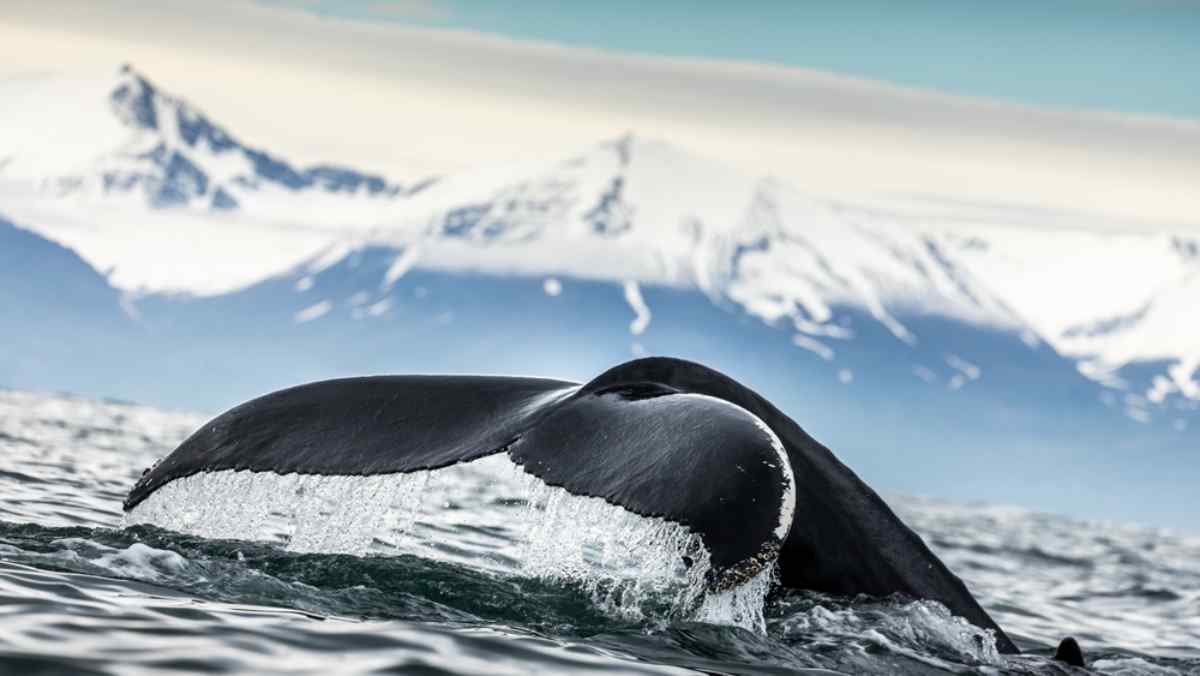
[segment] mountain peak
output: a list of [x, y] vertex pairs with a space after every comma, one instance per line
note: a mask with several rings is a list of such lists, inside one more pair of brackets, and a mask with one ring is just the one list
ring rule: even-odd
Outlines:
[[198, 108], [183, 99], [167, 94], [150, 81], [145, 75], [126, 62], [119, 68], [117, 81], [109, 97], [113, 112], [127, 127], [160, 132], [164, 135], [176, 135], [183, 145], [194, 147], [204, 141], [212, 152], [222, 152], [242, 145], [231, 135], [213, 122]]
[[145, 129], [155, 129], [159, 126], [156, 102], [157, 90], [147, 79], [138, 73], [128, 64], [123, 64], [119, 71], [118, 80], [109, 97], [114, 114], [127, 126]]
[[[346, 198], [396, 198], [407, 194], [402, 188], [383, 177], [328, 163], [301, 168], [270, 152], [243, 143], [193, 104], [170, 93], [128, 62], [117, 67], [114, 77], [98, 80], [68, 81], [64, 78], [47, 78], [31, 85], [15, 99], [27, 105], [0, 116], [0, 127], [22, 130], [7, 144], [16, 148], [3, 167], [5, 178], [32, 180], [34, 185], [53, 196], [81, 196], [140, 200], [151, 208], [227, 209], [265, 207], [275, 211], [291, 203], [296, 192], [328, 196], [344, 208]], [[20, 139], [55, 139], [34, 146]], [[60, 112], [57, 118], [40, 111]]]

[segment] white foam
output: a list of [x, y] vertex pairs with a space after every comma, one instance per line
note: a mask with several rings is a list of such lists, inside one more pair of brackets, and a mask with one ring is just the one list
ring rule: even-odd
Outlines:
[[[984, 666], [993, 666], [1002, 663], [993, 632], [974, 626], [963, 618], [954, 615], [943, 605], [934, 601], [883, 601], [875, 606], [828, 607], [819, 603], [801, 612], [788, 613], [778, 626], [784, 637], [820, 635], [839, 646], [837, 650], [851, 654], [857, 652], [894, 652], [942, 669], [953, 663]], [[951, 663], [933, 655], [953, 656]]]
[[1170, 668], [1153, 664], [1142, 658], [1136, 657], [1125, 657], [1121, 656], [1097, 660], [1089, 666], [1095, 672], [1117, 676], [1178, 676], [1184, 672]]
[[125, 548], [112, 547], [82, 538], [62, 538], [51, 543], [63, 548], [46, 556], [52, 559], [64, 560], [72, 563], [83, 562], [124, 578], [148, 581], [158, 581], [184, 571], [188, 564], [187, 559], [173, 551], [157, 549], [141, 543], [134, 543]]

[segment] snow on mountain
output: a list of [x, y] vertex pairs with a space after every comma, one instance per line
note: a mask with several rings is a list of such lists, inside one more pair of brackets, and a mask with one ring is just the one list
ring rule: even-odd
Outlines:
[[[1200, 239], [1174, 234], [1093, 233], [1050, 213], [1015, 222], [1002, 213], [990, 222], [939, 213], [928, 218], [820, 199], [774, 179], [749, 177], [666, 144], [629, 135], [550, 164], [449, 177], [399, 205], [391, 225], [353, 236], [309, 265], [318, 270], [368, 246], [396, 245], [396, 263], [379, 285], [384, 288], [411, 267], [544, 276], [560, 275], [700, 289], [717, 302], [732, 302], [768, 323], [793, 329], [795, 344], [831, 361], [856, 335], [839, 314], [839, 307], [865, 310], [902, 344], [916, 345], [922, 337], [908, 326], [906, 318], [936, 316], [1007, 331], [1031, 346], [1044, 343], [1078, 362], [1079, 372], [1101, 383], [1132, 392], [1131, 416], [1176, 394], [1200, 402], [1200, 255]], [[1151, 363], [1153, 372], [1127, 383], [1123, 370]], [[644, 304], [630, 303], [638, 316], [652, 316]], [[980, 375], [964, 367], [963, 378], [974, 380]]]
[[208, 210], [174, 209], [148, 209], [142, 205], [114, 204], [105, 200], [80, 204], [73, 199], [58, 200], [0, 188], [0, 212], [43, 237], [76, 251], [90, 266], [104, 274], [110, 283], [134, 296], [152, 293], [207, 295], [227, 293], [286, 270], [327, 247], [333, 235], [328, 229], [298, 225], [295, 221], [278, 223], [237, 211], [215, 213]]
[[277, 156], [241, 142], [191, 104], [164, 91], [127, 65], [113, 77], [32, 76], [0, 82], [0, 207], [6, 215], [78, 253], [117, 286], [135, 292], [225, 293], [281, 271], [319, 250], [348, 226], [371, 226], [409, 191], [379, 176], [332, 165], [299, 168]]
[[[656, 321], [642, 286], [693, 290], [792, 334], [792, 344], [835, 366], [863, 329], [848, 317], [860, 312], [885, 329], [900, 350], [922, 345], [921, 319], [939, 318], [1008, 333], [1032, 349], [1045, 345], [1076, 362], [1079, 372], [1118, 393], [1121, 408], [1137, 420], [1155, 405], [1196, 407], [1200, 392], [1200, 237], [1175, 233], [1139, 234], [1089, 231], [1085, 222], [1061, 214], [993, 209], [981, 206], [894, 209], [815, 196], [777, 179], [747, 175], [677, 147], [630, 134], [560, 158], [463, 172], [407, 191], [380, 177], [333, 167], [297, 168], [281, 159], [243, 144], [189, 104], [164, 92], [131, 69], [123, 68], [115, 82], [34, 78], [0, 83], [0, 197], [11, 217], [72, 248], [124, 290], [222, 294], [271, 278], [297, 276], [296, 293], [302, 293], [314, 274], [370, 252], [391, 251], [392, 262], [356, 292], [375, 298], [414, 269], [553, 279], [544, 288], [561, 290], [560, 277], [617, 283], [635, 318], [629, 329], [639, 335]], [[943, 360], [956, 387], [987, 378], [971, 355], [948, 351]], [[305, 326], [335, 320], [332, 305], [319, 298], [287, 315]], [[913, 378], [928, 379], [933, 371], [915, 364]]]
[[959, 247], [956, 258], [1031, 329], [1050, 343], [1059, 353], [1076, 359], [1081, 372], [1101, 382], [1122, 386], [1121, 369], [1139, 363], [1162, 362], [1143, 395], [1160, 403], [1168, 393], [1179, 393], [1192, 400], [1200, 400], [1200, 255], [1200, 238], [1171, 234], [1103, 234], [1075, 231], [1045, 233], [1027, 229], [994, 229], [955, 227], [954, 232], [975, 245]]
[[354, 198], [379, 201], [404, 195], [405, 189], [381, 177], [330, 164], [299, 168], [279, 157], [241, 142], [188, 102], [164, 92], [127, 64], [112, 78], [25, 77], [0, 83], [0, 99], [6, 102], [0, 114], [0, 180], [21, 182], [39, 191], [63, 197], [126, 199], [156, 207], [231, 210], [247, 206], [271, 206], [276, 210], [303, 195], [303, 201], [322, 200], [325, 206], [345, 208]]

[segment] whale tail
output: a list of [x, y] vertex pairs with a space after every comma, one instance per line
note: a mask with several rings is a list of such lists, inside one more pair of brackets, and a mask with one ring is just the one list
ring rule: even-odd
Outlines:
[[[137, 482], [123, 506], [130, 512], [167, 485], [193, 477], [220, 476], [243, 471], [277, 477], [284, 475], [366, 477], [434, 471], [491, 455], [503, 455], [546, 486], [561, 488], [574, 496], [599, 498], [636, 516], [673, 523], [698, 536], [707, 551], [705, 575], [709, 588], [720, 592], [743, 584], [774, 565], [793, 521], [795, 480], [782, 445], [770, 429], [747, 411], [722, 399], [645, 381], [585, 385], [529, 378], [452, 376], [379, 376], [312, 383], [269, 394], [235, 408], [207, 423]], [[186, 511], [187, 505], [167, 506], [167, 510]]]
[[1014, 654], [1018, 649], [957, 578], [879, 496], [828, 450], [762, 397], [727, 376], [698, 364], [670, 358], [648, 358], [616, 366], [585, 385], [544, 379], [465, 376], [383, 376], [318, 382], [276, 392], [238, 406], [205, 425], [138, 481], [124, 504], [128, 512], [169, 484], [191, 477], [233, 472], [362, 477], [436, 470], [490, 455], [505, 455], [530, 475], [576, 496], [599, 498], [636, 516], [673, 522], [699, 537], [709, 553], [709, 586], [718, 590], [739, 586], [774, 565], [783, 586], [846, 595], [886, 596], [895, 593], [938, 601], [977, 626], [994, 631], [998, 650]]

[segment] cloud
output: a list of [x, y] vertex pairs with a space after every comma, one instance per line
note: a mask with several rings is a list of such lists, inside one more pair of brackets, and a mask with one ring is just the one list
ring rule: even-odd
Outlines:
[[289, 7], [313, 13], [318, 16], [326, 17], [346, 15], [358, 11], [379, 19], [409, 20], [439, 22], [451, 19], [455, 13], [449, 4], [443, 0], [376, 0], [365, 2], [344, 3], [337, 0], [256, 0], [265, 6], [285, 10]]
[[384, 21], [350, 21], [315, 15], [312, 11], [227, 1], [61, 0], [55, 3], [19, 3], [7, 9], [0, 31], [0, 78], [28, 68], [28, 54], [38, 54], [39, 70], [105, 69], [129, 60], [167, 88], [192, 100], [244, 139], [302, 161], [331, 161], [389, 173], [401, 181], [510, 161], [570, 153], [627, 130], [666, 140], [758, 175], [772, 174], [810, 191], [841, 194], [920, 194], [1106, 214], [1111, 219], [1196, 224], [1200, 209], [1200, 123], [1161, 118], [1055, 110], [954, 96], [784, 66], [647, 56], [526, 41]]
[[370, 13], [379, 16], [426, 21], [444, 21], [452, 18], [454, 13], [448, 5], [437, 0], [381, 0], [369, 4], [367, 8]]

